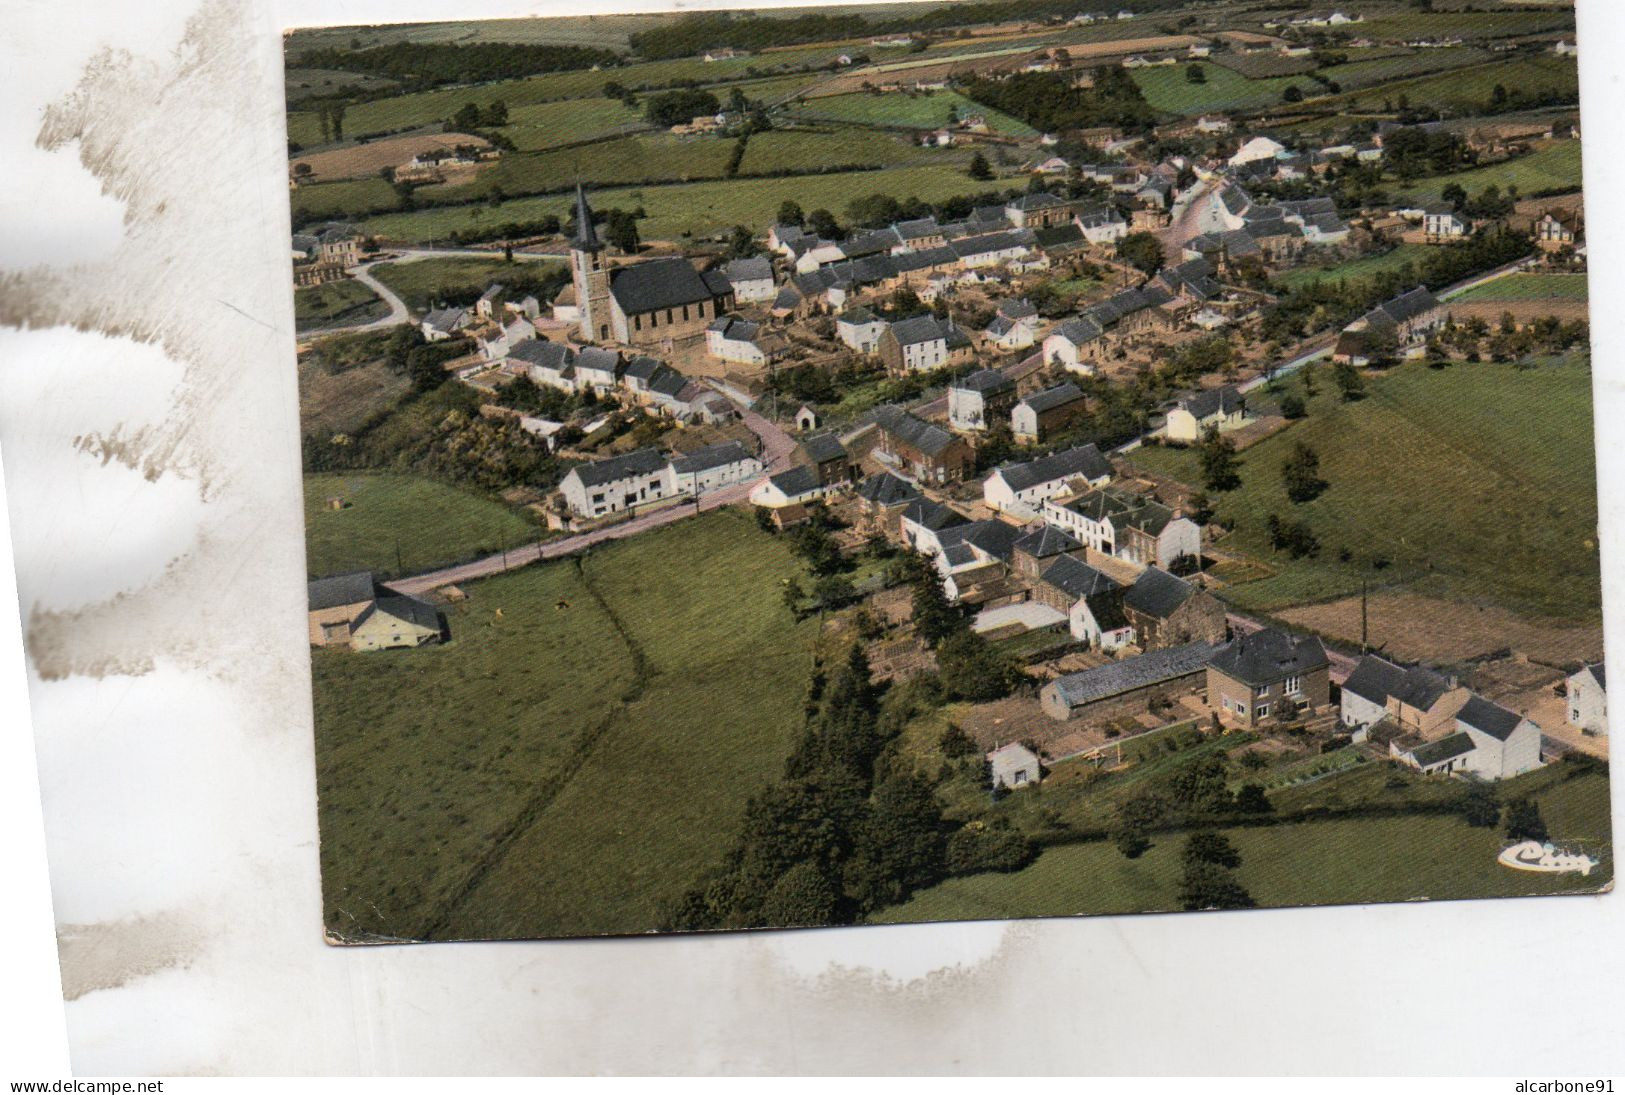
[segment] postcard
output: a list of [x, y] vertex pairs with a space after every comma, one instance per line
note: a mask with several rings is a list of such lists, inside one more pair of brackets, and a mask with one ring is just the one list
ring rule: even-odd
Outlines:
[[292, 29], [284, 46], [325, 936], [334, 944], [546, 938], [1594, 893], [1612, 888], [1608, 747], [1575, 20], [1565, 4], [1487, 12], [1388, 0], [1341, 7], [1123, 0], [1107, 9], [1028, 0]]

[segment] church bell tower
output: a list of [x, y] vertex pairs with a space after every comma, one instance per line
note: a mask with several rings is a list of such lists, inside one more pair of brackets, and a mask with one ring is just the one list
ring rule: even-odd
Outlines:
[[579, 340], [584, 343], [607, 343], [613, 339], [609, 278], [603, 245], [597, 236], [583, 187], [578, 181], [575, 210], [576, 228], [571, 244], [571, 259], [573, 282], [580, 315]]

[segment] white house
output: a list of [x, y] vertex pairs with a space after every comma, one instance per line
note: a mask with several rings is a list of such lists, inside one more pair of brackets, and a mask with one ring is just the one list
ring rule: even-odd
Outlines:
[[1390, 743], [1390, 755], [1424, 772], [1446, 774], [1457, 772], [1469, 773], [1488, 780], [1506, 779], [1533, 770], [1541, 765], [1540, 752], [1541, 735], [1538, 726], [1528, 718], [1474, 694], [1467, 701], [1456, 716], [1455, 731], [1441, 738], [1420, 742], [1410, 739], [1397, 739]]
[[1069, 632], [1074, 639], [1106, 652], [1122, 649], [1133, 641], [1133, 629], [1124, 611], [1122, 587], [1098, 569], [1072, 556], [1060, 555], [1042, 571], [1039, 599], [1053, 605], [1057, 599], [1068, 607]]
[[1115, 208], [1109, 205], [1099, 205], [1080, 209], [1075, 212], [1073, 222], [1080, 230], [1089, 243], [1102, 245], [1111, 244], [1129, 234], [1130, 228], [1128, 223]]
[[776, 288], [771, 260], [763, 255], [729, 261], [723, 268], [723, 272], [733, 289], [736, 301], [742, 304], [746, 303], [772, 300], [776, 294]]
[[815, 468], [808, 465], [797, 465], [761, 481], [750, 491], [749, 500], [753, 505], [771, 509], [781, 508], [794, 504], [815, 501], [835, 493], [838, 489], [837, 484], [826, 484], [821, 481]]
[[1041, 765], [1038, 755], [1018, 742], [1011, 742], [987, 754], [986, 758], [990, 767], [990, 778], [994, 789], [1014, 789], [1037, 784], [1041, 778]]
[[1227, 385], [1219, 388], [1205, 390], [1181, 399], [1166, 417], [1165, 433], [1170, 441], [1193, 442], [1199, 440], [1210, 427], [1222, 433], [1238, 428], [1247, 422], [1244, 399], [1234, 386]]
[[763, 328], [763, 324], [726, 315], [713, 321], [706, 329], [707, 353], [721, 360], [744, 364], [761, 365], [770, 363], [782, 355], [785, 349], [782, 339]]
[[1607, 735], [1605, 668], [1602, 662], [1587, 665], [1568, 678], [1566, 683], [1567, 721], [1584, 732], [1595, 735]]
[[984, 502], [992, 509], [1028, 521], [1038, 514], [1047, 500], [1076, 489], [1075, 482], [1095, 487], [1109, 482], [1113, 474], [1113, 468], [1094, 444], [1088, 444], [1028, 461], [1006, 464], [995, 469], [984, 481]]
[[466, 308], [444, 308], [430, 311], [421, 322], [420, 328], [426, 341], [433, 342], [447, 340], [453, 337], [457, 332], [470, 325], [473, 319]]
[[607, 393], [620, 387], [623, 363], [618, 352], [591, 345], [582, 347], [576, 354], [574, 366], [575, 370], [574, 383], [575, 390], [580, 391], [592, 390], [601, 393]]
[[748, 481], [760, 475], [763, 470], [763, 463], [748, 452], [739, 441], [731, 441], [704, 447], [671, 460], [673, 490], [675, 494], [694, 496], [723, 487]]
[[583, 517], [595, 518], [668, 497], [674, 493], [671, 466], [659, 449], [651, 447], [572, 468], [561, 481], [560, 489], [566, 502], [572, 511]]
[[1142, 565], [1154, 565], [1170, 571], [1179, 560], [1200, 557], [1201, 527], [1179, 511], [1147, 498], [1107, 489], [1093, 489], [1070, 498], [1053, 497], [1043, 502], [1042, 515], [1045, 522], [1062, 529], [1098, 553], [1114, 556]]
[[1426, 204], [1423, 208], [1423, 218], [1424, 238], [1430, 242], [1447, 241], [1464, 237], [1470, 229], [1470, 224], [1467, 219], [1460, 215], [1451, 204], [1443, 202]]
[[1233, 167], [1256, 161], [1274, 159], [1286, 150], [1285, 146], [1271, 138], [1263, 136], [1256, 136], [1245, 143], [1228, 160], [1229, 165]]
[[1001, 302], [994, 318], [984, 332], [984, 337], [988, 345], [1007, 351], [1025, 349], [1035, 344], [1040, 321], [1036, 307], [1023, 297], [1022, 299], [1007, 299]]
[[873, 353], [877, 351], [880, 339], [887, 326], [886, 322], [864, 307], [853, 307], [836, 316], [836, 336], [845, 346], [863, 353]]
[[1016, 383], [995, 369], [981, 369], [953, 382], [948, 389], [949, 423], [956, 429], [967, 431], [982, 431], [1008, 410], [1015, 400]]
[[1083, 375], [1092, 375], [1096, 370], [1096, 363], [1101, 349], [1100, 340], [1103, 333], [1102, 325], [1091, 316], [1078, 316], [1057, 325], [1045, 337], [1042, 344], [1042, 355], [1046, 365], [1061, 364], [1067, 371]]

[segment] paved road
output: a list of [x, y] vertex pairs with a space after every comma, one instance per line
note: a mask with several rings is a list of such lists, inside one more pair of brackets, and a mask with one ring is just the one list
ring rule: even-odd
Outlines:
[[[705, 512], [747, 500], [758, 479], [702, 494], [697, 501], [681, 502], [642, 514], [624, 522], [546, 542], [528, 544], [471, 562], [389, 582], [390, 586], [406, 593], [421, 594], [443, 586], [488, 577], [540, 561], [568, 556], [597, 544], [632, 536]], [[762, 445], [760, 457], [770, 474], [789, 466], [796, 444], [793, 438], [775, 424], [745, 406], [739, 406], [743, 422], [756, 434]]]

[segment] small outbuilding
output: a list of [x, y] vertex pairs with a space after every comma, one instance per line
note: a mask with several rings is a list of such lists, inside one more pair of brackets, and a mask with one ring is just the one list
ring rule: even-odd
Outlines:
[[991, 771], [990, 776], [993, 789], [1015, 789], [1036, 784], [1041, 780], [1042, 769], [1038, 755], [1019, 742], [1011, 742], [987, 754], [987, 758]]

